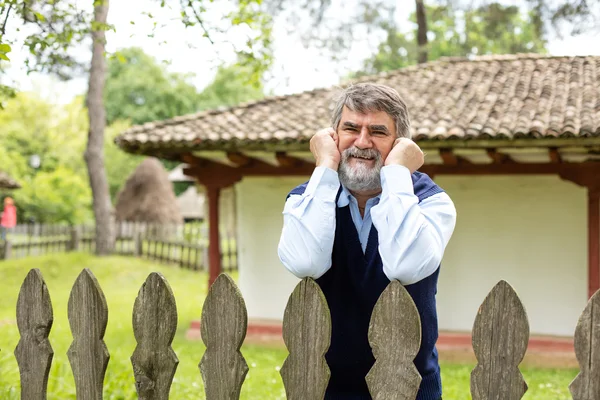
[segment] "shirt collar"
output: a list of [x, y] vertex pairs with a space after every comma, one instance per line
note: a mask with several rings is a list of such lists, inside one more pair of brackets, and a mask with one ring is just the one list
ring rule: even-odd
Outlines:
[[[340, 185], [341, 187], [341, 192], [337, 201], [337, 207], [341, 208], [349, 205], [352, 199], [356, 200], [354, 197], [344, 185]], [[372, 202], [376, 204], [378, 204], [380, 199], [381, 193], [373, 198], [369, 199], [367, 203]]]

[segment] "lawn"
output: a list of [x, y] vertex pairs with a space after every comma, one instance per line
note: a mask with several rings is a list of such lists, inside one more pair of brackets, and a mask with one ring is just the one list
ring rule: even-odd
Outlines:
[[[72, 339], [67, 318], [67, 304], [71, 286], [83, 268], [88, 268], [93, 272], [104, 292], [108, 304], [109, 318], [105, 339], [111, 357], [106, 372], [104, 399], [136, 399], [132, 367], [129, 359], [136, 345], [131, 324], [131, 311], [138, 291], [149, 273], [156, 271], [162, 273], [171, 285], [178, 307], [178, 331], [172, 345], [179, 359], [179, 364], [171, 390], [171, 399], [204, 399], [203, 383], [197, 366], [204, 352], [204, 346], [201, 341], [190, 341], [185, 338], [185, 333], [192, 320], [199, 318], [207, 287], [206, 274], [152, 263], [148, 261], [129, 257], [97, 258], [85, 253], [71, 253], [0, 262], [0, 291], [3, 295], [0, 300], [0, 399], [20, 399], [19, 372], [13, 352], [19, 338], [18, 330], [15, 322], [15, 306], [19, 288], [30, 268], [39, 268], [44, 276], [54, 306], [54, 323], [50, 336], [54, 354], [48, 390], [48, 399], [75, 399], [75, 388], [69, 362], [66, 354]], [[242, 399], [272, 400], [285, 398], [279, 370], [287, 354], [287, 350], [275, 346], [263, 347], [252, 345], [243, 345], [242, 350], [250, 369], [242, 390]], [[554, 369], [524, 368], [523, 373], [531, 389], [523, 398], [528, 400], [571, 399], [566, 388], [577, 372], [571, 369]], [[444, 399], [469, 399], [469, 374], [474, 365], [442, 363]]]

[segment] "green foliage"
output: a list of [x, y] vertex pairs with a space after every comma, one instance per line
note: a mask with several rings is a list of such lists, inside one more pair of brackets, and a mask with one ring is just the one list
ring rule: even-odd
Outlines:
[[264, 97], [264, 90], [262, 84], [256, 85], [251, 84], [253, 71], [251, 68], [243, 66], [239, 64], [235, 64], [231, 66], [223, 66], [219, 68], [214, 79], [199, 95], [199, 110], [212, 109], [223, 106], [234, 106], [243, 102], [254, 100], [258, 100]]
[[[40, 0], [36, 1], [26, 0], [0, 0], [0, 21], [4, 22], [0, 29], [0, 46], [12, 44], [15, 39], [7, 33], [12, 32], [19, 32], [22, 26], [27, 25], [34, 29], [27, 30], [24, 40], [25, 47], [29, 50], [29, 54], [25, 61], [28, 71], [37, 71], [51, 73], [63, 79], [68, 79], [74, 71], [83, 72], [83, 64], [73, 56], [71, 49], [73, 44], [80, 43], [88, 37], [92, 19], [91, 13], [83, 11], [76, 0]], [[7, 50], [1, 58], [7, 61]], [[10, 26], [16, 22], [18, 26]]]
[[[263, 0], [243, 0], [229, 1], [201, 0], [178, 0], [181, 8], [181, 19], [184, 26], [201, 28], [203, 38], [207, 38], [212, 44], [219, 42], [231, 44], [235, 51], [240, 65], [249, 68], [250, 72], [248, 83], [257, 87], [261, 84], [263, 73], [269, 69], [273, 62], [272, 43], [272, 31], [273, 23], [271, 15], [262, 5]], [[242, 34], [248, 39], [242, 44], [236, 43], [222, 33]], [[176, 1], [160, 0], [154, 0], [160, 2], [161, 7], [168, 6]], [[221, 18], [215, 17], [214, 12], [218, 9], [225, 10]]]
[[[32, 94], [21, 93], [6, 103], [6, 110], [0, 110], [0, 163], [3, 169], [22, 184], [22, 189], [10, 191], [16, 202], [20, 223], [32, 217], [38, 222], [62, 222], [77, 223], [90, 221], [91, 194], [88, 187], [89, 180], [83, 156], [87, 140], [88, 124], [87, 112], [83, 96], [64, 106], [53, 105]], [[135, 123], [141, 123], [220, 106], [231, 106], [243, 101], [263, 98], [262, 87], [257, 88], [248, 83], [251, 69], [235, 65], [219, 68], [214, 80], [201, 94], [181, 76], [169, 73], [166, 69], [138, 49], [129, 49], [119, 54], [131, 61], [123, 63], [111, 60], [111, 71], [107, 84], [107, 106], [114, 111], [112, 124], [106, 129], [104, 151], [105, 165], [111, 198], [114, 203], [118, 192], [143, 158], [123, 152], [114, 142], [114, 138]], [[143, 104], [137, 106], [131, 102], [132, 93], [147, 97]], [[42, 163], [36, 169], [29, 165], [29, 158], [38, 155]], [[176, 187], [178, 194], [190, 185], [184, 183]], [[166, 165], [171, 168], [179, 163], [165, 161]]]
[[[0, 111], [0, 141], [3, 145], [0, 149], [0, 157], [2, 168], [21, 183], [22, 188], [11, 192], [17, 206], [19, 223], [32, 218], [39, 222], [62, 222], [77, 223], [90, 220], [91, 195], [87, 182], [87, 176], [82, 155], [85, 144], [85, 114], [81, 114], [83, 109], [80, 104], [75, 103], [62, 107], [54, 106], [31, 94], [20, 93], [13, 99], [7, 102], [5, 110]], [[41, 162], [38, 168], [31, 167], [29, 160], [34, 155], [39, 156]]]
[[[545, 53], [546, 42], [532, 21], [534, 17], [533, 13], [525, 14], [517, 6], [507, 6], [497, 3], [493, 3], [474, 9], [468, 10], [460, 15], [451, 6], [427, 6], [427, 15], [429, 35], [429, 60], [435, 60], [444, 56], [460, 56], [465, 57], [486, 54], [511, 54], [523, 52], [532, 53]], [[379, 45], [377, 54], [366, 62], [363, 70], [356, 75], [371, 74], [396, 69], [417, 63], [416, 25], [416, 18], [413, 12], [411, 19], [415, 25], [413, 31], [409, 34], [398, 32], [394, 25], [387, 25], [387, 39]]]
[[166, 119], [220, 106], [232, 106], [246, 101], [264, 98], [263, 87], [259, 80], [258, 86], [253, 83], [254, 70], [239, 63], [219, 68], [213, 81], [200, 94], [189, 81], [189, 76], [168, 72], [165, 66], [138, 48], [128, 48], [119, 51], [108, 62], [108, 75], [105, 88], [105, 100], [107, 115], [107, 122], [111, 124], [118, 120], [127, 120], [134, 124]]
[[151, 121], [164, 119], [195, 112], [198, 108], [198, 94], [195, 87], [189, 83], [186, 76], [168, 72], [164, 66], [138, 48], [129, 48], [118, 51], [108, 62], [108, 73], [105, 88], [105, 99], [107, 123], [111, 124], [118, 120], [129, 120], [134, 124], [140, 124]]
[[22, 182], [23, 187], [13, 195], [16, 202], [24, 211], [20, 222], [32, 217], [39, 222], [50, 223], [65, 222], [73, 224], [91, 220], [91, 192], [86, 178], [65, 167], [61, 166], [50, 172], [42, 171], [35, 174], [32, 179]]
[[[70, 104], [63, 106], [52, 105], [31, 94], [19, 93], [15, 98], [7, 102], [6, 110], [0, 111], [0, 124], [3, 128], [0, 132], [0, 163], [3, 169], [22, 184], [23, 188], [9, 192], [16, 202], [20, 223], [32, 218], [39, 222], [59, 222], [78, 223], [91, 221], [91, 194], [88, 183], [88, 176], [83, 157], [87, 138], [88, 122], [82, 98], [78, 98]], [[110, 191], [113, 199], [129, 175], [141, 161], [141, 157], [133, 156], [120, 150], [112, 140], [130, 125], [124, 122], [117, 122], [108, 128], [105, 140], [105, 160]], [[40, 156], [41, 163], [37, 169], [30, 166], [29, 158], [34, 155]]]
[[123, 151], [114, 143], [114, 139], [121, 133], [129, 127], [129, 124], [123, 121], [117, 121], [107, 129], [105, 137], [105, 165], [109, 187], [110, 195], [114, 204], [116, 197], [119, 191], [123, 186], [128, 178], [142, 161], [144, 157], [130, 154]]

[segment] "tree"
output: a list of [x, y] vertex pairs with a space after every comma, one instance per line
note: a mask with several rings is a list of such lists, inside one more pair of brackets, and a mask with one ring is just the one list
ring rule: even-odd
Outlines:
[[427, 35], [428, 31], [427, 25], [426, 8], [424, 4], [423, 0], [416, 0], [416, 10], [417, 32], [418, 59], [418, 63], [426, 63], [428, 60], [428, 39]]
[[202, 110], [226, 106], [234, 106], [244, 102], [262, 99], [265, 95], [262, 83], [255, 85], [249, 83], [252, 75], [252, 70], [248, 67], [243, 66], [239, 64], [219, 67], [214, 79], [199, 95], [199, 109]]
[[105, 100], [107, 111], [107, 120], [109, 125], [118, 120], [127, 120], [134, 124], [166, 119], [222, 106], [233, 106], [242, 102], [264, 98], [263, 83], [251, 83], [252, 69], [236, 63], [219, 67], [213, 80], [200, 94], [189, 81], [189, 76], [169, 72], [164, 65], [138, 48], [121, 49], [108, 61], [108, 74], [106, 83]]
[[95, 251], [97, 255], [106, 255], [112, 253], [114, 242], [112, 210], [104, 161], [104, 133], [106, 125], [106, 116], [103, 98], [103, 93], [106, 75], [105, 56], [106, 37], [105, 33], [110, 0], [94, 0], [94, 19], [91, 26], [92, 44], [92, 55], [87, 97], [87, 102], [89, 125], [88, 141], [84, 156], [87, 166], [90, 184], [93, 196], [93, 208], [96, 224], [96, 240]]
[[129, 120], [133, 124], [142, 124], [146, 122], [165, 119], [198, 111], [199, 105], [199, 96], [197, 90], [184, 75], [167, 72], [166, 67], [138, 48], [128, 48], [120, 50], [109, 60], [105, 94], [105, 101], [107, 112], [107, 121], [109, 125], [118, 120]]
[[[0, 144], [0, 163], [5, 170], [22, 184], [22, 188], [11, 193], [19, 210], [19, 221], [25, 221], [31, 218], [38, 222], [51, 223], [61, 222], [76, 223], [91, 222], [91, 194], [87, 181], [84, 162], [81, 156], [85, 147], [85, 132], [87, 128], [86, 111], [79, 99], [71, 104], [64, 106], [59, 106], [50, 104], [32, 94], [20, 93], [7, 102], [5, 109], [0, 111]], [[41, 162], [38, 166], [30, 162], [31, 156], [37, 156]]]
[[[104, 162], [103, 146], [106, 118], [103, 100], [103, 89], [105, 81], [105, 31], [112, 28], [107, 24], [109, 0], [93, 0], [94, 12], [90, 13], [79, 9], [76, 0], [0, 0], [0, 48], [0, 60], [9, 61], [10, 44], [6, 37], [9, 17], [38, 28], [35, 32], [27, 36], [25, 43], [30, 51], [31, 57], [27, 61], [28, 69], [52, 73], [67, 80], [79, 66], [85, 65], [72, 57], [71, 49], [75, 44], [85, 43], [91, 36], [92, 42], [92, 54], [87, 101], [89, 120], [88, 142], [84, 157], [86, 161], [93, 198], [93, 204], [96, 223], [96, 255], [110, 254], [113, 244], [111, 221], [111, 206]], [[243, 25], [258, 33], [249, 37], [244, 46], [236, 49], [242, 60], [253, 69], [252, 81], [257, 82], [271, 61], [270, 44], [271, 22], [269, 16], [261, 13], [257, 6], [262, 0], [238, 0], [236, 10], [228, 13], [225, 17], [233, 27]], [[185, 26], [198, 26], [212, 43], [213, 32], [220, 32], [221, 26], [210, 26], [205, 16], [206, 10], [215, 0], [190, 0], [178, 2], [181, 8], [181, 19]], [[162, 8], [174, 1], [160, 0]]]
[[[369, 46], [381, 48], [403, 42], [400, 48], [409, 49], [412, 54], [419, 54], [418, 62], [435, 59], [430, 38], [432, 29], [430, 25], [438, 21], [427, 14], [434, 8], [444, 8], [458, 12], [470, 13], [504, 3], [492, 0], [415, 0], [416, 19], [413, 14], [412, 22], [416, 23], [417, 31], [415, 35], [396, 37], [396, 32], [406, 32], [405, 26], [401, 26], [395, 17], [399, 9], [405, 10], [407, 3], [394, 0], [346, 0], [340, 3], [329, 0], [263, 0], [267, 9], [279, 18], [287, 18], [290, 34], [300, 33], [305, 43], [319, 49], [334, 62], [351, 59], [354, 46], [360, 41]], [[575, 34], [600, 29], [600, 2], [596, 0], [528, 0], [516, 7], [521, 13], [528, 16], [528, 21], [533, 25], [527, 28], [534, 38], [539, 38], [545, 41], [551, 33], [562, 33], [570, 26], [570, 33]], [[412, 43], [404, 44], [405, 39]]]
[[[105, 90], [105, 98], [108, 125], [105, 143], [106, 166], [110, 195], [113, 202], [117, 193], [125, 182], [126, 177], [130, 175], [140, 162], [142, 158], [125, 153], [114, 144], [113, 139], [132, 124], [141, 124], [223, 106], [233, 106], [242, 102], [261, 99], [264, 95], [263, 83], [256, 84], [252, 82], [252, 68], [236, 63], [219, 67], [212, 82], [199, 93], [194, 85], [187, 81], [187, 76], [169, 72], [165, 66], [138, 48], [128, 48], [118, 51], [108, 62], [108, 73]], [[175, 194], [179, 194], [188, 188], [190, 183], [174, 183]], [[160, 160], [167, 169], [174, 168], [179, 162]]]
[[[532, 21], [534, 17], [533, 13], [525, 14], [517, 7], [492, 3], [467, 12], [460, 19], [454, 9], [448, 6], [427, 7], [429, 34], [433, 39], [428, 44], [429, 61], [445, 56], [459, 56], [466, 57], [479, 54], [507, 54], [522, 52], [532, 52], [541, 53], [545, 52], [546, 42], [539, 34]], [[386, 40], [380, 44], [374, 57], [366, 60], [364, 68], [357, 75], [372, 74], [382, 71], [392, 70], [420, 62], [418, 49], [411, 36], [416, 36], [418, 32], [417, 16], [413, 14], [410, 19], [416, 24], [413, 32], [407, 34], [396, 31], [393, 27], [389, 29]]]

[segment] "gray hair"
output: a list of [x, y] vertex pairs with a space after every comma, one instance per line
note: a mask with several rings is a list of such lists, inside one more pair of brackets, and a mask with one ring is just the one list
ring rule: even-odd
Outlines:
[[340, 122], [343, 109], [345, 106], [352, 111], [362, 113], [377, 111], [382, 111], [386, 113], [394, 120], [397, 137], [403, 137], [410, 138], [410, 119], [406, 104], [396, 90], [388, 86], [372, 83], [359, 83], [348, 87], [339, 95], [335, 104], [332, 115], [332, 127], [337, 130]]

